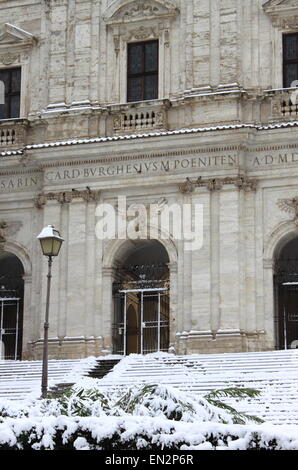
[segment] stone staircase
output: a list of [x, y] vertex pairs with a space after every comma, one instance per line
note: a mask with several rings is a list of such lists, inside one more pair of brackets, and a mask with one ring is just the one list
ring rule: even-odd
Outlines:
[[263, 419], [277, 424], [298, 424], [298, 350], [290, 350], [286, 351], [254, 352], [247, 353], [179, 356], [160, 353], [145, 356], [133, 355], [126, 357], [108, 374], [99, 382], [102, 390], [111, 391], [118, 389], [126, 389], [136, 383], [158, 383], [167, 384], [189, 393], [203, 396], [213, 390], [233, 387], [258, 389], [261, 393], [259, 397], [237, 401], [233, 398], [227, 398], [221, 399], [241, 411], [258, 416]]
[[[121, 359], [118, 355], [100, 358], [90, 358], [78, 360], [49, 360], [49, 386], [53, 390], [60, 391], [86, 377], [94, 378], [98, 386], [104, 391], [110, 393], [116, 390], [125, 390], [135, 384], [152, 383], [157, 383], [170, 385], [188, 393], [203, 396], [213, 390], [233, 387], [258, 389], [262, 392], [259, 397], [237, 401], [228, 397], [222, 400], [241, 411], [256, 415], [275, 424], [298, 424], [298, 350], [276, 351], [227, 354], [177, 356], [172, 354], [160, 353], [145, 355], [131, 355]], [[41, 361], [0, 361], [0, 398], [19, 401], [40, 396], [41, 374]]]
[[[97, 359], [95, 363], [90, 370], [86, 370], [82, 376], [97, 379], [101, 379], [113, 369], [115, 365], [120, 362], [120, 358], [116, 359], [107, 359], [101, 358]], [[71, 382], [64, 382], [66, 381], [58, 383], [49, 390], [56, 396], [60, 395], [68, 388], [74, 385], [75, 381]]]
[[89, 371], [87, 375], [92, 378], [101, 379], [109, 373], [120, 361], [120, 359], [109, 359], [101, 360], [103, 359], [98, 359], [94, 367]]
[[[15, 400], [21, 401], [31, 398], [40, 397], [42, 366], [42, 361], [18, 361], [2, 360], [0, 363], [0, 399]], [[48, 386], [49, 390], [58, 394], [85, 376], [100, 378], [104, 376], [120, 359], [113, 359], [111, 360], [103, 358], [97, 359], [91, 357], [86, 359], [60, 360], [49, 360], [48, 367]]]

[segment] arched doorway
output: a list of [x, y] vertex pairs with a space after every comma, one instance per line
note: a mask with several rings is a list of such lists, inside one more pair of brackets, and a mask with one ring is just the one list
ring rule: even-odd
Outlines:
[[0, 253], [0, 359], [10, 359], [14, 360], [21, 359], [22, 343], [23, 308], [24, 288], [24, 283], [23, 279], [24, 271], [22, 263], [14, 254], [7, 252]]
[[160, 242], [152, 240], [141, 240], [133, 244], [130, 244], [126, 254], [117, 270], [117, 274], [113, 284], [114, 313], [113, 332], [113, 353], [126, 355], [133, 353], [145, 354], [158, 351], [168, 351], [169, 345], [169, 271], [168, 267], [169, 259], [166, 249]]
[[298, 238], [297, 236], [287, 241], [277, 252], [274, 261], [274, 280], [275, 302], [275, 313], [276, 335], [276, 340], [278, 349], [287, 349], [298, 348]]

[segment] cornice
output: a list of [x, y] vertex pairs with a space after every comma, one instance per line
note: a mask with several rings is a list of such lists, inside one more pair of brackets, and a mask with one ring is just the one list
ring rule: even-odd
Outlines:
[[298, 5], [296, 0], [269, 0], [263, 5], [263, 9], [265, 13], [269, 16], [272, 22], [273, 26], [285, 31], [290, 30], [294, 30], [298, 28]]
[[124, 155], [121, 153], [117, 154], [114, 152], [110, 154], [106, 154], [105, 157], [95, 158], [87, 158], [66, 160], [64, 155], [63, 160], [59, 160], [43, 162], [40, 165], [40, 169], [45, 169], [60, 166], [73, 166], [98, 163], [102, 164], [107, 163], [127, 162], [133, 160], [143, 160], [172, 157], [185, 156], [200, 154], [207, 154], [211, 156], [220, 152], [239, 151], [243, 149], [242, 145], [223, 145], [223, 146], [196, 148], [180, 149], [173, 151], [142, 153], [144, 154], [136, 154], [132, 155], [131, 153]]
[[[79, 139], [74, 139], [70, 140], [27, 145], [21, 148], [12, 150], [0, 151], [0, 157], [21, 155], [26, 151], [42, 150], [60, 147], [69, 147], [78, 145], [111, 143], [116, 142], [143, 139], [149, 139], [166, 137], [190, 135], [224, 131], [239, 131], [243, 130], [260, 132], [265, 131], [292, 128], [298, 127], [298, 121], [292, 121], [290, 122], [282, 122], [265, 125], [247, 124], [240, 124], [217, 126], [204, 127], [196, 128], [154, 132], [138, 134], [120, 135], [107, 137], [103, 137]], [[271, 149], [271, 145], [267, 146], [262, 149]], [[287, 145], [282, 145], [279, 148], [287, 148]], [[275, 144], [272, 148], [273, 149], [279, 149]], [[254, 149], [250, 151], [255, 151]]]

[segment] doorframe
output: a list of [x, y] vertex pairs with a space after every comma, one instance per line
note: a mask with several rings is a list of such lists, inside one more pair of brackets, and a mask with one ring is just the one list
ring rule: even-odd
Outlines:
[[[143, 325], [143, 310], [144, 296], [144, 292], [163, 292], [168, 291], [168, 295], [170, 295], [170, 291], [169, 287], [162, 287], [160, 288], [147, 288], [125, 289], [121, 289], [117, 292], [120, 294], [124, 294], [123, 316], [124, 326], [123, 333], [124, 331], [123, 338], [123, 355], [126, 356], [127, 348], [127, 294], [132, 293], [141, 293], [141, 304], [140, 327], [140, 354], [143, 354], [143, 329], [145, 328]], [[157, 328], [158, 340], [157, 344], [158, 348], [156, 352], [160, 352], [160, 295], [158, 295], [158, 313]], [[170, 315], [169, 320], [170, 322]]]

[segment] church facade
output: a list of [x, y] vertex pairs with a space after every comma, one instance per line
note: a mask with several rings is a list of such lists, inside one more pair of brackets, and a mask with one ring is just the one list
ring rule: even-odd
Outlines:
[[178, 354], [236, 352], [296, 348], [298, 344], [298, 96], [298, 6], [295, 0], [145, 0], [2, 0], [0, 4], [0, 340], [2, 359], [40, 359], [42, 354], [47, 265], [36, 238], [44, 226], [53, 225], [65, 239], [58, 257], [54, 259], [50, 306], [49, 352], [51, 359], [166, 351]]

